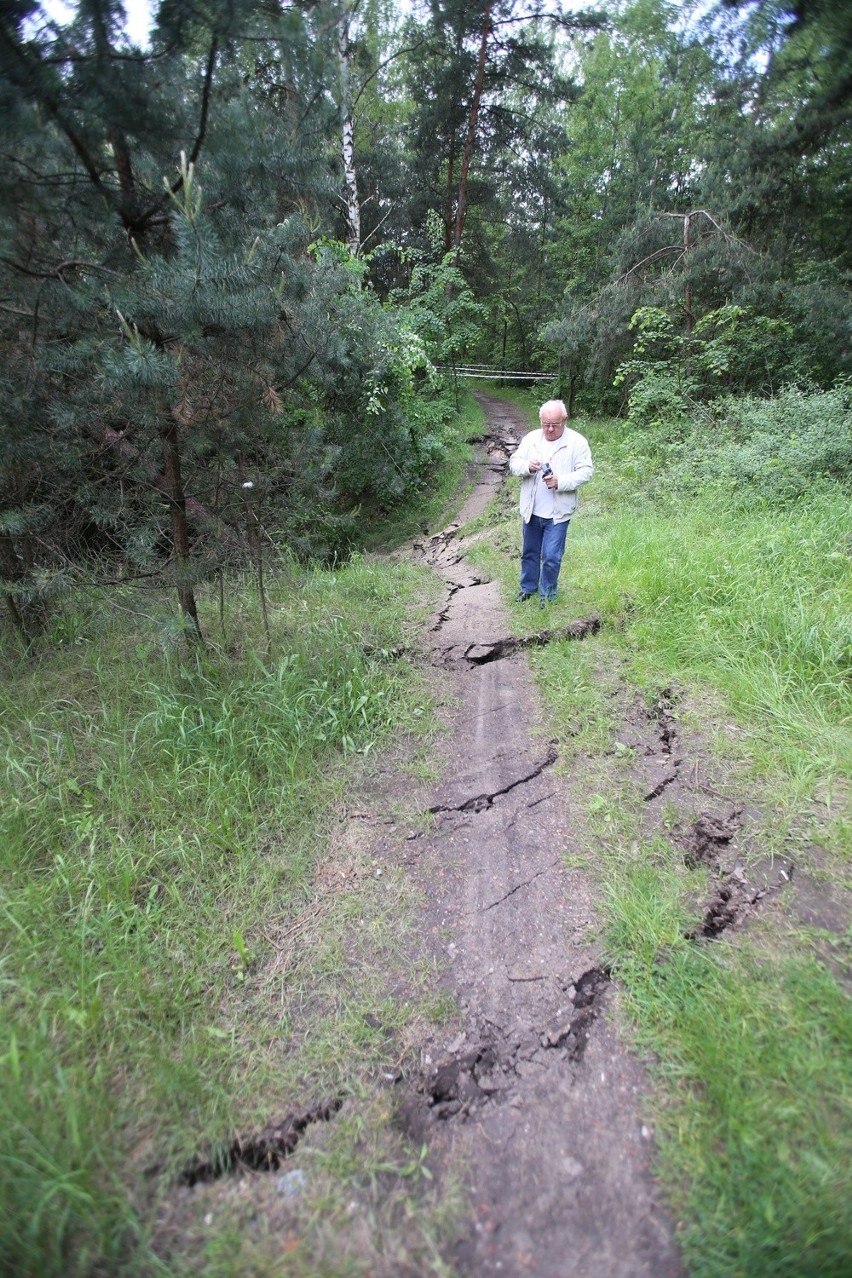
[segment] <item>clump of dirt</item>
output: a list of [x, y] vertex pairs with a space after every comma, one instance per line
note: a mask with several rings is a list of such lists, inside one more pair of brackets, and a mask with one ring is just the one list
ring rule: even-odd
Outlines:
[[462, 1121], [492, 1102], [500, 1104], [516, 1095], [530, 1064], [548, 1068], [547, 1054], [554, 1052], [562, 1062], [578, 1065], [583, 1060], [592, 1026], [602, 1008], [604, 996], [610, 985], [610, 975], [607, 969], [596, 965], [567, 986], [566, 994], [572, 1008], [539, 1032], [531, 1028], [523, 1035], [508, 1036], [499, 1034], [492, 1025], [482, 1025], [475, 1047], [464, 1045], [437, 1066], [405, 1080], [405, 1090], [399, 1102], [399, 1118], [402, 1128], [422, 1140], [429, 1122], [457, 1119]]
[[703, 864], [718, 869], [722, 853], [730, 848], [731, 843], [738, 833], [741, 808], [737, 808], [727, 817], [715, 816], [709, 813], [702, 813], [692, 824], [683, 839], [684, 849], [684, 862], [688, 869], [694, 869]]

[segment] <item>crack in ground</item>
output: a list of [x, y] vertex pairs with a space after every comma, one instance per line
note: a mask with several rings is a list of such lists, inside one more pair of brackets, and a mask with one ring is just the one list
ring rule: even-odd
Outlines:
[[449, 592], [443, 607], [438, 616], [436, 623], [430, 628], [430, 632], [434, 633], [440, 629], [443, 625], [449, 621], [449, 614], [451, 602], [455, 595], [461, 591], [476, 586], [484, 584], [481, 578], [476, 577], [472, 581], [461, 583], [448, 583]]
[[659, 797], [669, 785], [673, 784], [678, 778], [677, 761], [674, 768], [670, 774], [666, 774], [658, 783], [643, 795], [643, 800], [648, 803]]
[[[698, 784], [697, 775], [691, 783], [682, 756], [675, 755], [679, 742], [674, 710], [677, 695], [669, 686], [659, 690], [654, 706], [641, 710], [644, 721], [653, 726], [658, 742], [653, 746], [645, 744], [645, 753], [656, 758], [655, 771], [643, 796], [646, 802], [657, 798], [676, 781], [691, 794], [701, 792], [725, 801], [726, 811], [700, 812], [686, 828], [678, 827], [677, 832], [669, 835], [669, 842], [680, 851], [686, 869], [695, 870], [705, 865], [714, 875], [712, 894], [700, 906], [700, 919], [683, 935], [690, 940], [716, 940], [730, 928], [744, 924], [755, 912], [768, 894], [779, 891], [791, 879], [794, 867], [792, 862], [781, 868], [775, 882], [767, 881], [761, 888], [750, 881], [738, 863], [733, 869], [724, 867], [723, 860], [731, 864], [734, 844], [741, 830], [744, 804], [705, 785]], [[641, 748], [641, 739], [632, 743]]]
[[491, 808], [495, 800], [521, 785], [526, 784], [542, 775], [545, 770], [557, 761], [558, 753], [552, 745], [545, 759], [535, 767], [533, 771], [511, 782], [503, 788], [493, 792], [478, 795], [468, 799], [460, 804], [447, 806], [439, 804], [430, 807], [426, 810], [434, 815], [469, 811], [480, 812]]
[[316, 1104], [300, 1114], [290, 1114], [267, 1125], [256, 1135], [237, 1138], [225, 1147], [215, 1148], [208, 1157], [198, 1156], [189, 1162], [178, 1175], [178, 1183], [190, 1187], [200, 1183], [206, 1183], [241, 1170], [266, 1172], [278, 1169], [282, 1161], [292, 1154], [308, 1127], [315, 1123], [330, 1121], [342, 1106], [343, 1097]]
[[693, 940], [701, 939], [716, 940], [730, 928], [746, 921], [755, 911], [760, 902], [772, 892], [777, 892], [792, 880], [795, 867], [790, 861], [786, 868], [782, 868], [778, 879], [775, 883], [759, 889], [749, 882], [739, 867], [723, 877], [716, 892], [705, 906], [702, 921], [685, 933], [686, 939]]
[[494, 908], [508, 899], [521, 889], [528, 887], [539, 878], [545, 874], [550, 872], [560, 864], [559, 858], [553, 862], [529, 878], [529, 879], [518, 884], [512, 888], [503, 896], [484, 907], [480, 912], [484, 913]]
[[540, 1033], [532, 1029], [524, 1036], [507, 1037], [494, 1022], [486, 1020], [487, 1031], [479, 1035], [480, 1041], [466, 1051], [460, 1049], [428, 1073], [420, 1073], [400, 1101], [398, 1119], [402, 1127], [418, 1141], [422, 1140], [429, 1122], [465, 1119], [490, 1103], [510, 1102], [524, 1083], [524, 1071], [520, 1066], [534, 1064], [546, 1070], [555, 1051], [557, 1060], [576, 1065], [582, 1063], [592, 1027], [602, 1007], [605, 994], [610, 984], [610, 971], [603, 967], [593, 967], [582, 974], [568, 990], [568, 999], [574, 1003], [571, 1013]]
[[551, 791], [551, 792], [537, 799], [526, 805], [528, 810], [538, 806], [543, 803], [548, 801], [556, 796], [557, 791]]
[[463, 659], [473, 665], [480, 666], [506, 658], [521, 650], [533, 647], [540, 647], [564, 639], [579, 640], [599, 632], [601, 628], [601, 617], [597, 614], [591, 614], [588, 618], [577, 619], [561, 629], [540, 631], [533, 635], [522, 637], [508, 637], [497, 640], [490, 644], [471, 644], [464, 652]]
[[742, 828], [745, 807], [742, 802], [698, 781], [698, 763], [694, 765], [694, 776], [690, 777], [690, 760], [683, 756], [674, 712], [678, 696], [670, 686], [658, 690], [653, 706], [634, 702], [635, 711], [622, 721], [619, 735], [623, 750], [625, 741], [649, 762], [651, 773], [644, 771], [644, 801], [651, 802], [676, 783], [678, 787], [674, 802], [679, 805], [703, 794], [721, 801], [715, 811], [700, 811], [688, 824], [678, 825], [667, 833], [668, 842], [679, 852], [687, 869], [694, 870], [706, 866], [713, 875], [708, 897], [695, 905], [697, 919], [683, 935], [691, 941], [716, 940], [730, 928], [745, 924], [768, 894], [781, 890], [794, 873], [792, 861], [781, 868], [774, 882], [761, 871], [758, 885], [749, 881], [734, 849]]
[[739, 866], [727, 871], [723, 870], [722, 857], [731, 851], [731, 845], [740, 831], [744, 809], [742, 804], [735, 804], [723, 815], [702, 812], [691, 824], [680, 840], [685, 865], [690, 871], [706, 865], [715, 875], [719, 885], [704, 906], [701, 922], [686, 933], [687, 939], [718, 939], [729, 928], [742, 923], [753, 914], [760, 902], [770, 891], [778, 890], [791, 880], [794, 868], [792, 861], [782, 868], [775, 883], [759, 888], [752, 884]]
[[[642, 796], [645, 802], [651, 802], [660, 797], [669, 786], [680, 779], [680, 771], [683, 760], [673, 754], [679, 740], [673, 710], [676, 703], [676, 696], [671, 688], [667, 687], [660, 690], [652, 709], [644, 711], [644, 718], [654, 726], [659, 747], [659, 754], [665, 762], [663, 775], [651, 779], [651, 783]], [[658, 752], [650, 746], [645, 746], [645, 754], [654, 756]]]
[[657, 700], [651, 712], [651, 718], [658, 726], [663, 753], [671, 754], [677, 739], [675, 720], [672, 712], [677, 701], [675, 694], [669, 686], [660, 690]]

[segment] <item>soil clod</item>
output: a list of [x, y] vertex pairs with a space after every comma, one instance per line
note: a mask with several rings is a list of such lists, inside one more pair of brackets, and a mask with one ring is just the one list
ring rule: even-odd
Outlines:
[[718, 868], [720, 853], [728, 848], [738, 831], [738, 817], [742, 809], [738, 809], [727, 818], [722, 818], [706, 813], [701, 814], [692, 825], [684, 840], [685, 846], [684, 861], [687, 868], [694, 869], [703, 864]]

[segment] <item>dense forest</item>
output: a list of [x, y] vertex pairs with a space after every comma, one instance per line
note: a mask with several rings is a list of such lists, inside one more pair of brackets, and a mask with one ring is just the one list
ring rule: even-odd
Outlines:
[[[764, 452], [790, 449], [779, 415], [760, 418], [760, 402], [794, 385], [799, 393], [793, 466], [838, 477], [850, 462], [844, 422], [852, 360], [849, 242], [852, 16], [830, 0], [691, 3], [640, 0], [585, 9], [535, 0], [394, 5], [387, 0], [162, 2], [144, 49], [128, 43], [121, 0], [82, 0], [63, 24], [34, 0], [13, 0], [0, 20], [0, 80], [4, 134], [0, 196], [0, 332], [4, 407], [0, 453], [0, 564], [7, 621], [28, 637], [75, 582], [167, 581], [177, 590], [187, 634], [201, 636], [194, 587], [244, 559], [261, 572], [264, 539], [325, 560], [357, 544], [365, 525], [427, 488], [445, 456], [459, 361], [547, 372], [572, 408], [619, 413], [678, 434], [714, 414], [740, 421], [722, 468], [761, 470]], [[786, 463], [765, 481], [789, 496], [797, 480]]]

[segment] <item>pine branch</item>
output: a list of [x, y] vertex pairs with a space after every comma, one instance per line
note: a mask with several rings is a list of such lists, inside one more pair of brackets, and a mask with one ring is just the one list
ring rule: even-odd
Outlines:
[[[197, 135], [187, 161], [187, 168], [197, 160], [206, 135], [214, 70], [219, 47], [218, 35], [213, 34], [208, 54], [201, 100], [201, 105]], [[180, 191], [184, 183], [184, 177], [182, 173], [170, 187], [167, 194], [139, 216], [127, 230], [142, 233], [152, 224], [155, 217], [165, 206], [167, 199]]]

